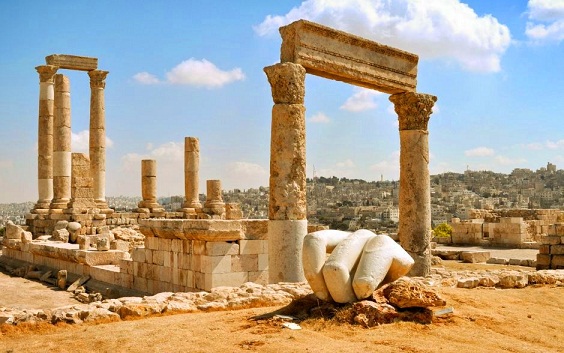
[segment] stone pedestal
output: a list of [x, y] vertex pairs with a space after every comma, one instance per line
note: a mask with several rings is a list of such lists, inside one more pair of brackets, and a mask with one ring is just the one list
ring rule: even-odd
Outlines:
[[61, 74], [55, 74], [54, 121], [53, 148], [53, 199], [50, 206], [52, 214], [57, 210], [62, 210], [66, 208], [71, 196], [71, 125], [70, 92], [70, 83], [68, 77]]
[[185, 201], [183, 205], [183, 209], [187, 209], [192, 211], [202, 208], [202, 206], [199, 200], [199, 154], [200, 150], [199, 145], [199, 139], [194, 137], [185, 137], [184, 172], [185, 170]]
[[105, 156], [106, 152], [105, 145], [105, 104], [104, 95], [105, 81], [108, 71], [97, 70], [87, 71], [90, 78], [91, 95], [90, 110], [89, 152], [90, 160], [91, 176], [93, 179], [93, 185], [94, 199], [98, 208], [104, 210], [109, 209], [105, 197]]
[[431, 251], [430, 247], [431, 231], [430, 182], [429, 169], [428, 122], [436, 97], [431, 95], [407, 92], [390, 96], [390, 101], [394, 102], [395, 110], [399, 118], [400, 142], [400, 181], [399, 204], [399, 226], [398, 233], [401, 245], [416, 261], [409, 274], [413, 276], [426, 276], [430, 274], [431, 264]]
[[142, 191], [142, 196], [143, 200], [138, 203], [138, 207], [143, 211], [156, 212], [165, 212], [161, 205], [157, 201], [157, 183], [156, 179], [157, 165], [156, 160], [142, 160], [141, 165], [142, 175], [141, 179]]
[[207, 190], [206, 201], [204, 205], [203, 212], [213, 218], [220, 219], [225, 219], [225, 204], [223, 200], [222, 195], [221, 180], [207, 180], [206, 182]]
[[93, 196], [94, 196], [93, 187], [93, 179], [90, 175], [90, 160], [85, 154], [79, 153], [72, 153], [71, 199], [68, 204], [68, 208], [64, 210], [65, 213], [72, 214], [84, 214], [88, 213], [92, 214], [96, 206]]
[[303, 239], [307, 233], [306, 196], [305, 115], [304, 99], [305, 93], [305, 70], [301, 65], [290, 63], [283, 63], [264, 68], [272, 89], [273, 104], [272, 115], [270, 166], [269, 225], [269, 282], [274, 283], [282, 281], [289, 282], [304, 281], [301, 256]]
[[47, 213], [53, 196], [53, 127], [54, 105], [54, 83], [53, 79], [58, 67], [49, 65], [35, 67], [40, 77], [39, 111], [38, 118], [38, 200], [31, 213]]

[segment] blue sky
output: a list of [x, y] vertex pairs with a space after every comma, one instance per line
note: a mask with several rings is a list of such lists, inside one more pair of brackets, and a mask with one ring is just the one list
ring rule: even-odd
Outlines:
[[[301, 17], [347, 31], [420, 55], [417, 91], [438, 96], [437, 107], [429, 122], [431, 173], [485, 170], [508, 173], [515, 168], [537, 169], [549, 162], [564, 167], [564, 93], [564, 0], [507, 0], [485, 1], [437, 0], [340, 0], [274, 1], [251, 0], [245, 1], [164, 1], [158, 2], [114, 1], [80, 2], [0, 1], [0, 135], [0, 202], [37, 201], [37, 143], [38, 77], [34, 67], [45, 63], [44, 57], [53, 53], [99, 57], [99, 69], [110, 71], [106, 81], [106, 125], [107, 137], [106, 196], [140, 195], [140, 159], [157, 159], [159, 196], [183, 195], [183, 137], [199, 136], [201, 152], [200, 174], [202, 187], [207, 179], [221, 179], [225, 189], [268, 186], [271, 100], [270, 89], [263, 68], [279, 61], [280, 38], [277, 28]], [[308, 175], [333, 176], [374, 180], [399, 178], [399, 141], [397, 119], [387, 95], [308, 75], [306, 85]], [[84, 72], [60, 70], [71, 79], [73, 152], [86, 152], [90, 93], [88, 77]]]

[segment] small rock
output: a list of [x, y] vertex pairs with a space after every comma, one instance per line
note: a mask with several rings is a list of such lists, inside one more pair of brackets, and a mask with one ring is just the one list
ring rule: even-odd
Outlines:
[[444, 306], [447, 302], [439, 296], [436, 292], [419, 282], [406, 277], [403, 277], [391, 283], [384, 289], [384, 296], [388, 299], [389, 303], [397, 307], [402, 308], [421, 307]]

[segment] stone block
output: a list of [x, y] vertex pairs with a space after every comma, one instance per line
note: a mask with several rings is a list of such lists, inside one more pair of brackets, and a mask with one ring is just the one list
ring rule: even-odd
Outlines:
[[152, 260], [153, 264], [161, 266], [165, 265], [164, 264], [164, 252], [159, 250], [154, 250], [152, 255]]
[[159, 250], [159, 239], [155, 237], [146, 237], [145, 240], [145, 248], [152, 250]]
[[153, 259], [152, 254], [153, 254], [153, 250], [145, 248], [144, 250], [145, 254], [145, 262], [149, 264], [151, 264], [153, 263]]
[[173, 239], [171, 242], [171, 251], [178, 253], [180, 253], [184, 252], [183, 246], [184, 242], [183, 240], [177, 239]]
[[308, 73], [392, 94], [406, 92], [415, 92], [417, 81], [417, 72], [418, 56], [413, 54], [390, 47], [343, 32], [304, 20], [300, 20], [279, 29], [282, 36], [281, 63], [290, 62], [302, 65]]
[[163, 266], [168, 267], [172, 267], [172, 261], [173, 253], [169, 251], [162, 251], [163, 255]]
[[192, 250], [193, 254], [200, 255], [205, 255], [206, 253], [206, 242], [201, 240], [193, 240], [192, 243]]
[[209, 273], [227, 273], [231, 272], [232, 260], [232, 256], [228, 255], [224, 256], [213, 256], [201, 255], [201, 272], [208, 274]]
[[550, 250], [551, 247], [552, 246], [543, 244], [539, 246], [539, 254], [549, 254], [551, 253]]
[[551, 268], [554, 269], [560, 269], [564, 268], [564, 255], [554, 255], [552, 258], [551, 264]]
[[470, 263], [479, 263], [486, 262], [491, 256], [490, 257], [490, 252], [484, 251], [473, 251], [469, 252], [461, 252], [460, 254], [460, 258], [463, 262]]
[[81, 250], [77, 250], [76, 255], [78, 262], [89, 266], [104, 265], [112, 264], [115, 265], [119, 265], [120, 261], [123, 257], [123, 252], [117, 250], [99, 251]]
[[171, 283], [172, 281], [172, 268], [170, 267], [160, 266], [159, 269], [159, 280], [166, 283]]
[[561, 244], [557, 245], [552, 245], [550, 250], [552, 255], [564, 255], [564, 244]]
[[239, 254], [243, 255], [254, 254], [263, 254], [268, 252], [267, 246], [268, 240], [239, 240]]
[[144, 263], [146, 262], [145, 255], [145, 249], [143, 248], [135, 248], [134, 250], [133, 248], [132, 257], [133, 261], [137, 262]]
[[250, 255], [235, 255], [231, 256], [231, 272], [254, 272], [258, 271], [258, 254], [252, 254]]
[[221, 286], [238, 287], [242, 285], [243, 283], [248, 282], [248, 272], [233, 272], [229, 273], [208, 273], [204, 274], [204, 290], [209, 291], [213, 288]]
[[559, 236], [545, 236], [541, 237], [541, 244], [546, 245], [559, 245], [561, 242], [561, 237]]
[[147, 281], [147, 279], [146, 278], [136, 277], [134, 275], [133, 282], [133, 288], [136, 290], [143, 292], [148, 292]]
[[129, 274], [133, 274], [133, 261], [131, 260], [125, 260], [121, 259], [119, 265], [121, 274], [122, 273]]
[[58, 66], [60, 70], [61, 69], [79, 70], [84, 71], [89, 71], [96, 70], [98, 65], [98, 59], [93, 57], [88, 57], [72, 55], [60, 54], [53, 54], [46, 57], [45, 60], [48, 65]]
[[265, 271], [249, 272], [248, 275], [248, 281], [263, 285], [265, 285], [269, 283], [268, 279], [269, 279], [268, 275], [268, 271], [267, 270]]
[[205, 255], [200, 255], [192, 254], [190, 258], [190, 269], [196, 272], [202, 272], [202, 257]]
[[264, 271], [268, 270], [268, 261], [269, 255], [267, 254], [258, 254], [258, 271]]
[[231, 242], [205, 242], [205, 249], [204, 254], [210, 256], [231, 255], [235, 255], [239, 253], [239, 244]]
[[167, 252], [170, 252], [172, 249], [172, 239], [160, 239], [158, 240], [159, 246], [159, 250]]

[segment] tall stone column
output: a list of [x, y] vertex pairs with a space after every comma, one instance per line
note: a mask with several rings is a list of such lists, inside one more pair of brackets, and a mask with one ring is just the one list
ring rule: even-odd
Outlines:
[[52, 211], [66, 209], [71, 197], [71, 171], [72, 167], [71, 144], [71, 132], [70, 83], [69, 78], [61, 74], [55, 74], [54, 121], [53, 148], [53, 199], [50, 206]]
[[307, 232], [306, 193], [306, 170], [305, 109], [304, 105], [305, 89], [305, 69], [300, 65], [292, 63], [283, 63], [263, 68], [271, 86], [274, 105], [272, 111], [270, 168], [269, 222], [268, 227], [269, 253], [269, 283], [305, 281], [302, 262], [302, 250], [303, 240]]
[[199, 139], [195, 137], [185, 137], [184, 169], [185, 173], [185, 201], [183, 205], [183, 209], [190, 209], [193, 214], [193, 209], [201, 209], [202, 206], [199, 200], [199, 155], [200, 151], [199, 144]]
[[105, 157], [106, 153], [105, 142], [105, 104], [104, 95], [105, 81], [108, 71], [97, 70], [87, 71], [90, 78], [91, 95], [90, 110], [89, 150], [91, 174], [93, 179], [93, 183], [94, 197], [97, 207], [103, 210], [109, 209], [105, 197]]
[[431, 252], [430, 248], [431, 232], [430, 180], [429, 169], [428, 121], [437, 97], [432, 95], [409, 92], [391, 95], [389, 100], [394, 103], [395, 109], [399, 119], [400, 147], [400, 179], [399, 202], [399, 227], [398, 232], [401, 246], [414, 258], [415, 264], [408, 275], [414, 276], [425, 276], [430, 273], [431, 265]]
[[40, 80], [39, 108], [38, 117], [38, 200], [32, 212], [35, 213], [47, 213], [53, 196], [53, 126], [54, 104], [54, 76], [58, 68], [57, 66], [45, 65], [36, 67]]

